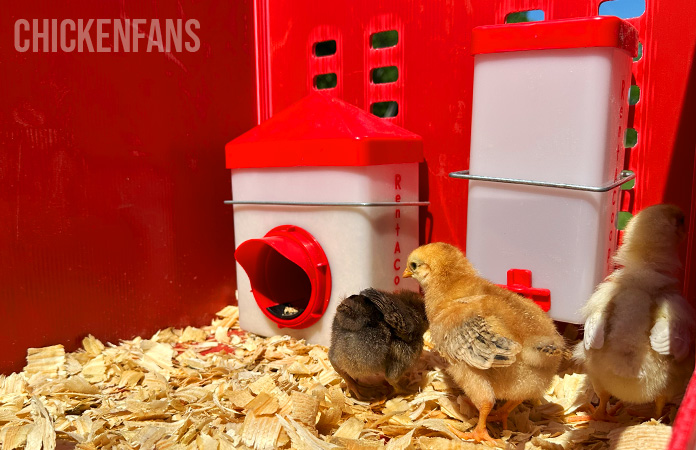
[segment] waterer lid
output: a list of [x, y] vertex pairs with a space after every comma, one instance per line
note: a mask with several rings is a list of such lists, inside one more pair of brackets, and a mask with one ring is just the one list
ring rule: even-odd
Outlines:
[[277, 167], [314, 166], [360, 166], [423, 162], [423, 144], [420, 136], [343, 101], [323, 93], [313, 93], [235, 139], [226, 145], [226, 166], [231, 169]]
[[331, 295], [331, 275], [328, 260], [318, 241], [308, 232], [300, 227], [289, 225], [282, 225], [272, 229], [262, 238], [248, 240], [240, 244], [235, 252], [235, 258], [248, 275], [255, 300], [263, 313], [280, 327], [297, 328], [305, 328], [317, 322], [326, 310]]
[[631, 24], [617, 17], [609, 16], [597, 16], [593, 17], [578, 18], [519, 23], [480, 26], [473, 29], [471, 51], [472, 55], [492, 53], [533, 50], [562, 49], [596, 47], [613, 47], [624, 50], [633, 57], [637, 56], [638, 46], [638, 32]]

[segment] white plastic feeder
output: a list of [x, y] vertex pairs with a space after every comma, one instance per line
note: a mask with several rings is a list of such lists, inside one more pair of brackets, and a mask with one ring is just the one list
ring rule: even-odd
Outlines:
[[637, 32], [631, 25], [615, 17], [590, 18], [479, 27], [473, 30], [474, 76], [470, 171], [455, 172], [450, 176], [469, 179], [467, 230], [467, 256], [483, 276], [497, 283], [510, 285], [506, 277], [510, 269], [531, 270], [534, 285], [548, 290], [543, 303], [553, 319], [574, 323], [582, 321], [578, 311], [611, 268], [610, 257], [617, 244], [616, 217], [620, 201], [620, 185], [629, 179], [622, 174], [632, 58], [637, 52]]
[[418, 163], [422, 161], [422, 139], [416, 135], [334, 98], [318, 93], [306, 98], [226, 145], [227, 167], [231, 169], [233, 200], [234, 216], [240, 325], [243, 329], [264, 336], [286, 334], [318, 344], [329, 346], [332, 320], [337, 306], [343, 298], [369, 287], [391, 290], [403, 288], [417, 290], [414, 281], [401, 279], [406, 257], [418, 244]]

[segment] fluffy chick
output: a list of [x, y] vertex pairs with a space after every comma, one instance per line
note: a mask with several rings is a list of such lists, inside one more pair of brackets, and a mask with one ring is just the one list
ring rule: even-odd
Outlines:
[[390, 293], [370, 288], [347, 298], [338, 306], [332, 325], [332, 332], [329, 358], [334, 368], [345, 380], [350, 390], [360, 399], [366, 400], [390, 394], [403, 374], [417, 361], [420, 356], [424, 345], [423, 336], [428, 327], [422, 296], [415, 292], [405, 290]]
[[598, 420], [612, 420], [606, 409], [611, 394], [622, 401], [633, 403], [655, 402], [655, 416], [661, 416], [665, 402], [683, 392], [694, 367], [694, 311], [681, 295], [676, 274], [680, 268], [678, 246], [685, 234], [684, 213], [677, 206], [661, 204], [646, 208], [631, 219], [624, 232], [623, 243], [613, 259], [620, 267], [599, 285], [582, 310], [585, 320], [583, 341], [574, 348], [574, 357], [582, 363], [601, 401], [592, 416]]
[[[403, 276], [416, 278], [424, 290], [426, 312], [430, 325], [431, 338], [434, 346], [450, 363], [447, 371], [479, 411], [479, 420], [473, 432], [465, 433], [452, 429], [454, 433], [465, 439], [495, 442], [487, 432], [486, 420], [501, 420], [506, 429], [508, 414], [522, 401], [542, 396], [558, 369], [564, 349], [564, 342], [550, 318], [532, 301], [500, 287], [480, 277], [474, 268], [459, 249], [446, 243], [432, 243], [418, 248], [410, 254]], [[508, 400], [495, 414], [489, 415], [497, 399]]]

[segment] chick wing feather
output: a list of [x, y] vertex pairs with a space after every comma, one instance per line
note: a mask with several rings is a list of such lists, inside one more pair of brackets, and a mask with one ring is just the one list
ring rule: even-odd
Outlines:
[[464, 362], [479, 369], [488, 369], [492, 367], [505, 367], [514, 363], [517, 355], [523, 347], [515, 341], [493, 331], [487, 321], [482, 317], [477, 315], [463, 321], [460, 325], [445, 336], [442, 351], [455, 360]]
[[[386, 322], [391, 326], [400, 338], [409, 340], [414, 338], [419, 329], [418, 317], [411, 312], [410, 314], [401, 302], [392, 294], [388, 294], [373, 288], [369, 288], [362, 291], [361, 295], [368, 298], [382, 313]], [[390, 299], [389, 295], [393, 296]]]
[[693, 312], [690, 307], [681, 296], [675, 294], [659, 299], [655, 323], [651, 329], [650, 334], [650, 341], [652, 349], [661, 355], [673, 355], [677, 361], [684, 359], [689, 353], [694, 341], [694, 326]]
[[606, 312], [609, 304], [621, 289], [619, 285], [616, 281], [616, 275], [610, 275], [607, 279], [598, 286], [583, 308], [583, 315], [585, 316], [583, 345], [586, 350], [602, 348], [604, 344], [607, 316]]
[[605, 330], [605, 321], [602, 311], [591, 314], [586, 320], [584, 326], [584, 336], [583, 340], [585, 348], [588, 350], [592, 348], [599, 349], [603, 347]]
[[359, 331], [363, 329], [368, 325], [370, 318], [370, 304], [358, 295], [353, 295], [343, 300], [339, 305], [334, 322], [332, 327], [343, 329], [350, 331]]
[[658, 318], [650, 333], [650, 341], [652, 349], [658, 353], [664, 355], [670, 355], [670, 326], [669, 321], [665, 318]]

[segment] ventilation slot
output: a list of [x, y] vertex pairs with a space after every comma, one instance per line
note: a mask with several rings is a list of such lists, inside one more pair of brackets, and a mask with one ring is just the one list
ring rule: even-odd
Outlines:
[[378, 117], [385, 118], [389, 118], [398, 116], [398, 103], [395, 101], [385, 101], [383, 102], [376, 102], [371, 105], [371, 113]]
[[545, 17], [543, 10], [537, 10], [528, 10], [515, 12], [508, 14], [505, 18], [505, 23], [519, 23], [530, 22], [543, 21]]
[[390, 66], [386, 67], [382, 67], [376, 68], [372, 70], [371, 75], [372, 82], [376, 84], [380, 84], [396, 82], [399, 77], [399, 72], [397, 66]]
[[331, 89], [337, 87], [337, 77], [336, 73], [330, 73], [326, 74], [323, 74], [315, 76], [313, 81], [314, 87], [318, 90]]
[[373, 49], [377, 49], [393, 47], [397, 45], [399, 40], [398, 32], [395, 30], [385, 31], [376, 33], [371, 36], [371, 46]]
[[337, 49], [336, 40], [329, 40], [325, 41], [318, 42], [314, 44], [314, 55], [317, 57], [323, 57], [333, 55], [336, 53]]

